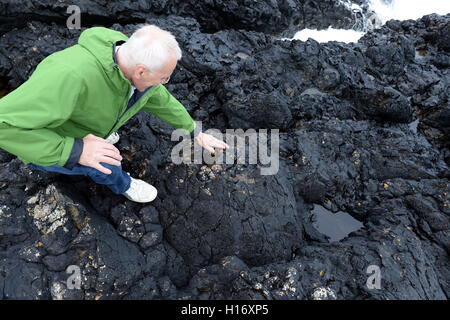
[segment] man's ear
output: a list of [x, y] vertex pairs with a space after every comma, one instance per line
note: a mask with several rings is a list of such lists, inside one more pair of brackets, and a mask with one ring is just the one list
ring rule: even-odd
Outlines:
[[144, 65], [138, 64], [135, 69], [135, 74], [139, 79], [143, 77], [147, 69]]

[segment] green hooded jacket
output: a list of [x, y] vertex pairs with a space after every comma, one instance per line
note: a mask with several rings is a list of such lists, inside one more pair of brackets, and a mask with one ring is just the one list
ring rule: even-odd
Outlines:
[[142, 109], [178, 129], [184, 129], [189, 133], [195, 129], [195, 123], [181, 103], [161, 84], [152, 87], [129, 108], [127, 106], [131, 90], [131, 82], [127, 79], [114, 61], [113, 48], [116, 43], [122, 43], [128, 39], [123, 33], [102, 27], [96, 27], [85, 30], [79, 37], [78, 44], [52, 54], [45, 58], [36, 68], [30, 78], [19, 87], [0, 100], [0, 148], [12, 153], [25, 163], [32, 163], [43, 166], [57, 165], [64, 166], [70, 157], [75, 142], [90, 133], [100, 137], [105, 138], [122, 126], [134, 115]]

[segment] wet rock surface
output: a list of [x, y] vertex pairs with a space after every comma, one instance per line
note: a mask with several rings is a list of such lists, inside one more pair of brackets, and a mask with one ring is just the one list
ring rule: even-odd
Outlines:
[[[340, 1], [328, 0], [324, 1], [304, 0], [299, 1], [283, 0], [263, 0], [259, 1], [239, 0], [225, 1], [221, 0], [207, 1], [186, 0], [142, 1], [129, 1], [75, 0], [69, 3], [78, 7], [83, 16], [84, 23], [104, 25], [118, 22], [126, 24], [143, 22], [151, 16], [172, 15], [195, 18], [199, 23], [203, 32], [211, 33], [225, 29], [238, 29], [251, 30], [276, 34], [283, 33], [292, 36], [294, 32], [304, 28], [326, 28], [331, 25], [338, 28], [350, 28], [355, 24], [353, 12], [346, 1]], [[25, 25], [26, 21], [34, 20], [64, 23], [70, 15], [76, 11], [68, 8], [68, 4], [58, 1], [30, 1], [25, 4], [21, 1], [15, 0], [7, 0], [0, 2], [0, 33], [6, 32], [13, 27], [20, 27]], [[366, 1], [359, 1], [361, 5]]]
[[[318, 2], [264, 1], [248, 4], [248, 10], [231, 10], [240, 0], [225, 6], [217, 0], [203, 7], [192, 2], [120, 2], [80, 1], [79, 5], [88, 7], [88, 22], [103, 15], [118, 30], [131, 34], [139, 22], [154, 23], [176, 34], [184, 54], [167, 88], [184, 104], [194, 119], [203, 121], [203, 129], [279, 129], [280, 168], [275, 175], [261, 175], [258, 164], [173, 164], [169, 154], [176, 143], [170, 140], [171, 128], [149, 114], [139, 113], [118, 132], [122, 136], [117, 146], [124, 157], [123, 168], [133, 176], [152, 183], [159, 191], [157, 199], [149, 204], [132, 203], [85, 178], [33, 171], [10, 154], [0, 150], [0, 294], [3, 299], [421, 299], [447, 299], [450, 285], [449, 242], [450, 188], [449, 119], [450, 48], [448, 39], [450, 16], [429, 15], [415, 21], [389, 21], [384, 27], [369, 32], [356, 44], [283, 41], [270, 34], [286, 32], [292, 24], [307, 25], [307, 19], [291, 8], [298, 5], [319, 8]], [[62, 2], [49, 6], [33, 3], [28, 6], [12, 1], [0, 4], [0, 19], [15, 16], [29, 19], [25, 25], [2, 24], [0, 43], [0, 75], [13, 89], [25, 81], [44, 57], [75, 43], [81, 30], [68, 30], [60, 19], [64, 14]], [[313, 215], [316, 204], [334, 213], [343, 211], [364, 225], [337, 242], [315, 229]], [[340, 20], [325, 14], [314, 26], [344, 25], [346, 14], [336, 13]], [[370, 265], [380, 268], [381, 289], [368, 287]], [[67, 281], [72, 274], [65, 272], [70, 265], [78, 266], [82, 282], [75, 288]], [[48, 24], [36, 18], [54, 16]], [[127, 16], [140, 20], [125, 20]]]

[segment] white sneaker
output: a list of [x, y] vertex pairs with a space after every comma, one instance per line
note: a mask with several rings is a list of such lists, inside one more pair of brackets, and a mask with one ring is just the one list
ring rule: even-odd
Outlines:
[[108, 142], [112, 144], [114, 144], [118, 142], [120, 138], [119, 134], [117, 132], [113, 132], [110, 136], [105, 139]]
[[135, 179], [131, 177], [131, 183], [129, 189], [122, 194], [130, 200], [135, 202], [144, 203], [153, 201], [157, 195], [157, 189], [143, 180]]

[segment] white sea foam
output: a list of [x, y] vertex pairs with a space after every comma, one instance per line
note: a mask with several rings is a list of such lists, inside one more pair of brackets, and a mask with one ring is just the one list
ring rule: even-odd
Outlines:
[[394, 19], [399, 20], [418, 19], [425, 15], [433, 13], [444, 15], [450, 12], [450, 0], [395, 0], [390, 3], [386, 3], [386, 1], [380, 0], [370, 0], [370, 7], [380, 18], [383, 24], [389, 20]]
[[303, 29], [295, 34], [293, 38], [294, 39], [305, 41], [309, 38], [313, 38], [315, 40], [319, 42], [337, 41], [344, 42], [358, 42], [359, 38], [363, 36], [364, 32], [360, 32], [353, 30], [337, 29], [331, 27], [327, 28], [329, 29], [323, 30]]
[[[292, 39], [282, 39], [289, 40], [298, 39], [304, 41], [311, 38], [319, 42], [338, 41], [347, 43], [356, 42], [364, 35], [367, 27], [371, 28], [379, 26], [392, 19], [400, 20], [417, 19], [425, 15], [433, 13], [444, 15], [450, 12], [450, 0], [444, 0], [371, 0], [369, 7], [376, 15], [367, 17], [362, 14], [362, 8], [348, 0], [340, 0], [340, 2], [355, 13], [354, 19], [362, 18], [366, 20], [361, 23], [355, 22], [355, 29], [337, 29], [330, 27], [324, 30], [304, 29], [297, 32]], [[376, 19], [376, 24], [371, 21]]]

